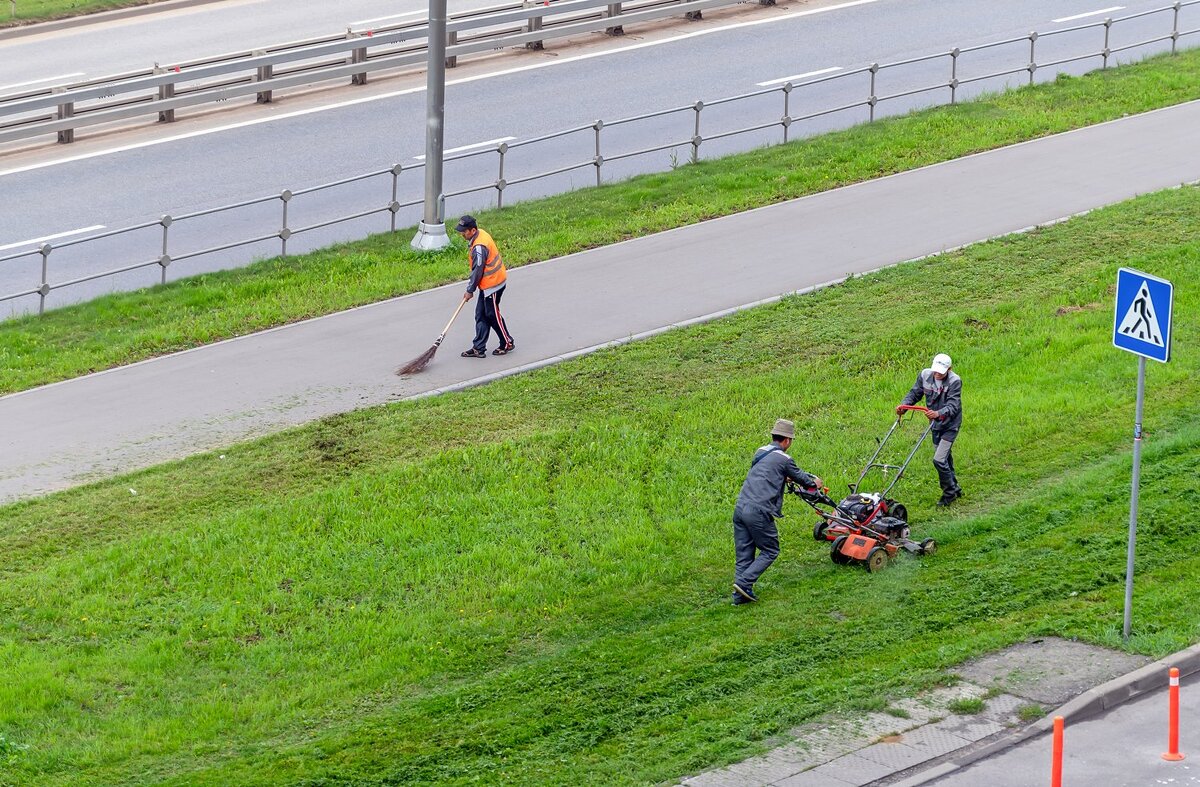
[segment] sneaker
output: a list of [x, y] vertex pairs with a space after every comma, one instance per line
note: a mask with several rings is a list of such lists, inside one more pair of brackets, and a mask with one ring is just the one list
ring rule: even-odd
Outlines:
[[741, 605], [752, 603], [738, 593], [732, 593], [732, 604], [736, 606]]
[[486, 358], [486, 352], [472, 348], [461, 353], [461, 357], [468, 358]]
[[750, 587], [743, 586], [735, 582], [733, 585], [734, 592], [742, 598], [744, 603], [759, 601]]
[[953, 493], [944, 493], [942, 497], [937, 501], [936, 506], [941, 507], [946, 507], [952, 504], [954, 500], [959, 496]]
[[492, 354], [496, 356], [502, 356], [507, 354], [511, 352], [515, 349], [515, 345], [511, 344], [499, 347], [498, 347], [492, 351]]

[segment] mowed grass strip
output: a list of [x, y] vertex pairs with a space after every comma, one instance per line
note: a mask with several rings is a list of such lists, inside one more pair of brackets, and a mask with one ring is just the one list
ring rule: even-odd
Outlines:
[[[508, 265], [526, 264], [941, 161], [1200, 97], [1200, 49], [1077, 79], [1071, 78], [953, 107], [934, 109], [793, 143], [678, 168], [672, 171], [478, 214], [481, 222], [498, 239]], [[296, 257], [264, 261], [246, 268], [182, 280], [163, 287], [112, 296], [35, 317], [0, 322], [0, 393], [10, 392], [428, 288], [465, 277], [464, 253], [459, 245], [437, 255], [418, 255], [409, 248], [413, 228]]]
[[[82, 15], [121, 8], [153, 4], [162, 0], [16, 0], [14, 8], [10, 8], [8, 2], [4, 4], [0, 18], [0, 30], [4, 27]], [[15, 16], [10, 12], [15, 9]]]
[[[1110, 346], [1112, 288], [1118, 265], [1133, 265], [1176, 282], [1175, 357], [1150, 367], [1133, 650], [1159, 656], [1196, 640], [1200, 611], [1191, 600], [1200, 557], [1193, 488], [1200, 461], [1200, 303], [1200, 189], [1184, 188], [1138, 199], [1057, 226], [888, 270], [768, 307], [457, 394], [338, 416], [281, 435], [0, 510], [0, 763], [10, 784], [648, 784], [733, 761], [765, 748], [774, 735], [827, 711], [852, 712], [946, 679], [962, 659], [1029, 637], [1053, 634], [1119, 647], [1136, 359]], [[750, 456], [778, 415], [798, 421], [797, 460], [842, 490], [891, 421], [893, 406], [934, 352], [950, 351], [964, 380], [965, 427], [955, 452], [967, 498], [947, 513], [932, 507], [938, 492], [927, 446], [899, 490], [919, 535], [940, 540], [936, 557], [901, 561], [880, 575], [833, 565], [796, 499], [781, 524], [785, 553], [760, 584], [761, 605], [730, 607], [732, 504]]]

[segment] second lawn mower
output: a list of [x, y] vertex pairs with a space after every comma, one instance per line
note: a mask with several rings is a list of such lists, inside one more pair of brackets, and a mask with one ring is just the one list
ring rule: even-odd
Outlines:
[[[791, 484], [788, 489], [809, 504], [820, 517], [812, 533], [817, 541], [830, 541], [831, 559], [838, 564], [861, 564], [871, 573], [885, 568], [892, 557], [902, 550], [911, 554], [930, 555], [936, 551], [936, 543], [932, 538], [918, 542], [911, 539], [906, 507], [889, 496], [932, 428], [932, 420], [921, 433], [901, 464], [895, 465], [879, 461], [889, 441], [905, 420], [910, 420], [913, 412], [928, 414], [928, 409], [920, 406], [902, 406], [894, 422], [861, 472], [856, 482], [850, 485], [851, 494], [838, 503], [828, 496], [828, 489], [806, 489]], [[861, 491], [862, 484], [872, 471], [880, 471], [885, 482], [894, 473], [882, 491], [867, 493]]]

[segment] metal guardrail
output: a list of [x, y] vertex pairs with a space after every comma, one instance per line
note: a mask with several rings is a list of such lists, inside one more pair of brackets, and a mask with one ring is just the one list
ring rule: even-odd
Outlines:
[[[1122, 17], [978, 45], [887, 63], [878, 63], [793, 84], [789, 83], [707, 102], [702, 101], [608, 122], [601, 120], [528, 139], [445, 157], [446, 163], [491, 155], [497, 156], [496, 179], [443, 193], [443, 199], [494, 190], [497, 207], [503, 207], [505, 188], [577, 170], [593, 168], [596, 186], [601, 184], [604, 164], [680, 147], [690, 148], [690, 161], [698, 162], [702, 143], [779, 127], [783, 143], [789, 140], [790, 127], [798, 122], [853, 109], [867, 109], [865, 121], [872, 122], [881, 103], [919, 94], [945, 92], [945, 103], [955, 104], [962, 86], [995, 78], [1026, 74], [1031, 85], [1038, 70], [1096, 58], [1104, 69], [1119, 52], [1169, 42], [1172, 55], [1177, 52], [1180, 40], [1200, 33], [1200, 28], [1180, 29], [1180, 10], [1200, 4], [1200, 0], [1190, 0]], [[0, 296], [0, 302], [37, 295], [39, 314], [44, 312], [46, 298], [52, 291], [144, 268], [160, 267], [162, 282], [166, 282], [167, 268], [174, 263], [234, 248], [272, 241], [279, 242], [279, 254], [286, 257], [289, 238], [306, 232], [375, 215], [389, 213], [389, 230], [396, 230], [396, 215], [402, 208], [420, 205], [422, 198], [400, 203], [397, 198], [401, 174], [424, 169], [424, 163], [403, 164], [299, 190], [293, 190], [178, 216], [164, 215], [160, 219], [57, 244], [44, 243], [40, 247], [0, 257], [0, 264], [40, 255], [40, 278], [34, 287]], [[69, 280], [51, 281], [51, 252], [158, 227], [161, 232], [161, 253], [151, 258]], [[232, 212], [277, 201], [280, 207], [280, 222], [252, 237], [183, 252], [171, 253], [171, 228], [182, 221]], [[377, 178], [388, 178], [390, 198], [375, 207], [304, 226], [290, 226], [288, 212], [293, 198]], [[693, 114], [692, 135], [643, 148], [605, 153], [603, 130], [679, 114]], [[518, 178], [505, 178], [505, 163], [509, 152], [574, 135], [586, 135], [588, 155], [571, 163]], [[704, 109], [777, 94], [782, 100], [782, 116], [771, 121], [705, 135], [701, 129]], [[869, 82], [865, 97], [802, 115], [791, 115], [793, 93], [801, 89], [858, 77]], [[879, 93], [881, 75], [902, 67], [948, 60], [947, 79], [891, 93]], [[963, 77], [961, 59], [972, 52], [1028, 44], [1028, 60], [1007, 69]], [[1039, 63], [1036, 58], [1038, 41], [1087, 30], [1100, 31], [1104, 42], [1100, 49]], [[1117, 47], [1110, 46], [1112, 27], [1121, 22], [1164, 14], [1172, 15], [1170, 32]]]
[[[290, 43], [251, 52], [241, 52], [81, 82], [53, 88], [32, 90], [0, 99], [0, 144], [56, 133], [58, 143], [72, 143], [76, 129], [156, 114], [160, 122], [174, 122], [176, 110], [253, 95], [258, 103], [271, 103], [275, 91], [339, 80], [362, 86], [371, 73], [425, 64], [428, 22], [417, 21], [356, 33]], [[744, 3], [749, 0], [641, 0], [632, 4], [607, 0], [545, 0], [483, 9], [452, 16], [447, 23], [447, 65], [454, 66], [459, 57], [513, 47], [541, 49], [544, 40], [601, 31], [614, 35], [623, 33], [623, 26], [680, 15], [699, 19], [704, 10]], [[774, 0], [756, 0], [761, 5], [774, 5]]]

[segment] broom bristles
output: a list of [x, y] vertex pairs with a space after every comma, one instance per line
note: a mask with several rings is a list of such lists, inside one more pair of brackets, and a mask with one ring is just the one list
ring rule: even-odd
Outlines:
[[424, 369], [433, 358], [438, 348], [438, 344], [436, 343], [422, 354], [406, 364], [397, 368], [395, 374], [399, 376], [405, 376], [418, 373]]

